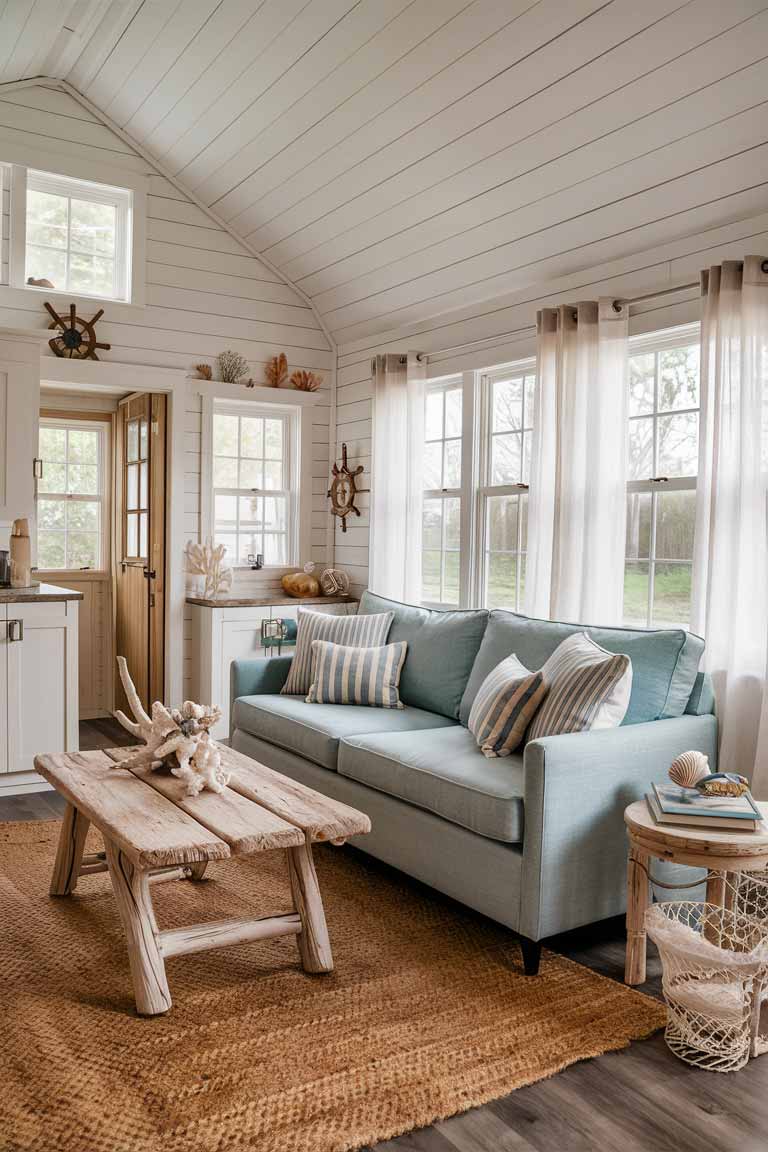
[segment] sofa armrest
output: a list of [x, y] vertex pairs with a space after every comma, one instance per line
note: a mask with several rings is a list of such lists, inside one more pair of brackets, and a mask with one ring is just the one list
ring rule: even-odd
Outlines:
[[287, 680], [288, 673], [293, 657], [288, 655], [275, 657], [232, 661], [230, 667], [230, 699], [232, 707], [236, 699], [242, 696], [279, 693]]
[[653, 781], [665, 781], [671, 761], [682, 752], [694, 748], [708, 755], [712, 772], [717, 768], [717, 724], [714, 715], [686, 716], [605, 730], [548, 737], [529, 742], [524, 753], [524, 807], [523, 880], [521, 898], [521, 931], [534, 940], [621, 913], [625, 909], [626, 839], [623, 812], [628, 803], [643, 797]]

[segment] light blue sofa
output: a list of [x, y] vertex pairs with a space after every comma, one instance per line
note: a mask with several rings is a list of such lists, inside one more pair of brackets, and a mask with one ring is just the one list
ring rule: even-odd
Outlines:
[[[620, 913], [625, 909], [626, 844], [622, 812], [628, 803], [644, 795], [652, 780], [662, 781], [673, 758], [686, 749], [702, 750], [716, 767], [716, 724], [710, 679], [697, 672], [704, 641], [684, 631], [587, 628], [531, 619], [507, 611], [436, 612], [392, 602], [366, 591], [359, 612], [395, 611], [389, 641], [406, 639], [410, 645], [400, 684], [404, 710], [306, 703], [302, 697], [280, 695], [291, 657], [232, 663], [232, 746], [274, 769], [368, 813], [373, 832], [354, 841], [358, 847], [515, 930], [522, 936], [526, 971], [536, 972], [542, 938]], [[566, 635], [585, 629], [603, 648], [629, 654], [633, 664], [632, 694], [624, 723], [617, 729], [549, 737], [529, 742], [518, 756], [486, 760], [466, 727], [470, 707], [483, 678], [503, 658], [514, 651], [527, 667], [538, 668]]]

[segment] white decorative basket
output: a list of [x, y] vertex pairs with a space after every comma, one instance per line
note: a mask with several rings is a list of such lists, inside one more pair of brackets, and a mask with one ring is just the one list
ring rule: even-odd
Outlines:
[[738, 911], [711, 904], [685, 901], [655, 904], [646, 912], [646, 930], [659, 949], [663, 968], [663, 991], [668, 1010], [665, 1038], [670, 1049], [684, 1062], [713, 1071], [733, 1071], [745, 1065], [750, 1058], [768, 1049], [768, 1037], [759, 1036], [760, 1008], [764, 990], [768, 982], [768, 922], [761, 922]]

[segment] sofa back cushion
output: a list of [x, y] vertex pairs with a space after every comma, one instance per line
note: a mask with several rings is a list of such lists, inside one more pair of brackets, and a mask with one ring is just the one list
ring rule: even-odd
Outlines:
[[388, 643], [408, 641], [408, 650], [400, 681], [400, 697], [404, 704], [430, 711], [454, 719], [459, 717], [459, 707], [478, 653], [489, 615], [486, 610], [457, 611], [436, 611], [400, 603], [366, 591], [360, 600], [359, 614], [371, 615], [375, 613], [392, 612], [394, 616], [387, 638]]
[[701, 638], [681, 629], [646, 630], [606, 627], [588, 627], [536, 619], [501, 610], [493, 610], [490, 616], [483, 640], [461, 703], [460, 718], [465, 725], [478, 689], [490, 671], [504, 658], [514, 652], [527, 668], [538, 670], [564, 639], [577, 632], [585, 632], [599, 645], [610, 652], [626, 654], [631, 660], [633, 672], [632, 689], [628, 708], [623, 721], [624, 725], [680, 716], [684, 713], [695, 682], [704, 644]]

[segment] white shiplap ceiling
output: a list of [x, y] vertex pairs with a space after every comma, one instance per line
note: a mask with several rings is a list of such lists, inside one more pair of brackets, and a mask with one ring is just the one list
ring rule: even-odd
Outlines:
[[9, 0], [0, 10], [0, 83], [42, 75], [65, 79], [304, 291], [339, 342], [353, 341], [758, 214], [768, 206], [768, 4], [745, 0], [360, 0]]

